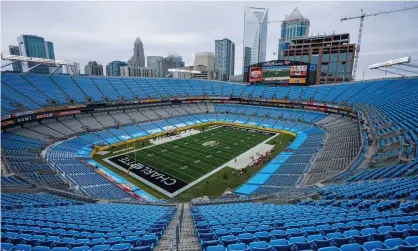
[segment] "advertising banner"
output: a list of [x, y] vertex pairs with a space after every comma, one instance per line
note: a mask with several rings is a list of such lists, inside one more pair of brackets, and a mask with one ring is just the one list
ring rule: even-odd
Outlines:
[[289, 83], [293, 83], [304, 84], [306, 83], [306, 78], [290, 78]]
[[307, 75], [307, 65], [295, 65], [290, 67], [290, 76], [301, 76], [306, 77]]
[[249, 82], [259, 82], [263, 81], [263, 76], [262, 68], [260, 67], [251, 67], [250, 69], [249, 78]]
[[283, 66], [275, 66], [263, 67], [262, 71], [263, 73], [263, 80], [267, 82], [273, 82], [271, 81], [277, 82], [281, 82], [283, 81], [288, 82], [288, 81], [290, 77], [290, 66], [285, 66], [287, 65]]
[[56, 116], [63, 116], [68, 115], [79, 114], [82, 112], [79, 110], [74, 110], [72, 111], [68, 111], [56, 112]]
[[53, 116], [55, 114], [53, 113], [45, 113], [47, 114], [42, 114], [36, 115], [36, 119], [49, 118]]

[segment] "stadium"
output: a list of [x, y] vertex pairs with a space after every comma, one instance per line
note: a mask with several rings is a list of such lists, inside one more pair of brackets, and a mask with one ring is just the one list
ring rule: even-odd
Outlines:
[[2, 178], [2, 250], [66, 251], [97, 250], [329, 250], [417, 250], [418, 241], [418, 179], [417, 145], [418, 139], [418, 77], [369, 80], [326, 85], [294, 86], [247, 85], [211, 80], [105, 77], [1, 73], [2, 93]]

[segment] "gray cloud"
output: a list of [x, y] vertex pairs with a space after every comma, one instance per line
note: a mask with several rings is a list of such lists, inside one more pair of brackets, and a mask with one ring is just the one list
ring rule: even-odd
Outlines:
[[[374, 12], [408, 6], [417, 5], [413, 2], [264, 2], [117, 2], [7, 2], [1, 1], [1, 53], [8, 53], [8, 45], [17, 43], [16, 38], [22, 34], [35, 34], [54, 42], [56, 58], [79, 62], [84, 67], [88, 60], [95, 60], [104, 65], [113, 60], [128, 60], [133, 52], [133, 44], [137, 35], [142, 38], [146, 56], [153, 55], [165, 56], [170, 52], [180, 53], [187, 64], [193, 64], [195, 51], [214, 51], [214, 39], [230, 38], [236, 45], [236, 75], [242, 71], [242, 52], [243, 18], [245, 5], [269, 8], [269, 19], [281, 20], [296, 7], [311, 21], [310, 34], [316, 34], [349, 32], [353, 43], [357, 42], [359, 20], [340, 22], [341, 16], [358, 15], [363, 8], [367, 12]], [[365, 70], [366, 78], [382, 77], [382, 73], [368, 70], [367, 65], [374, 63], [408, 55], [412, 56], [414, 62], [418, 62], [417, 42], [418, 38], [418, 26], [415, 20], [418, 13], [418, 9], [403, 12], [367, 18], [365, 22], [358, 72], [360, 78]], [[267, 60], [274, 59], [273, 52], [277, 52], [278, 41], [280, 34], [280, 23], [268, 25]]]

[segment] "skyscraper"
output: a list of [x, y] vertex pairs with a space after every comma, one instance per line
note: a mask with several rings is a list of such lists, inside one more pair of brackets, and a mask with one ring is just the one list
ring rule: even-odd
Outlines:
[[174, 53], [170, 53], [167, 57], [163, 58], [164, 59], [160, 61], [160, 67], [164, 78], [168, 73], [168, 69], [179, 68], [184, 67], [185, 65], [180, 55]]
[[[11, 55], [15, 55], [20, 56], [19, 46], [9, 45], [9, 52]], [[22, 72], [22, 66], [20, 61], [17, 61], [12, 64], [13, 71], [20, 72]]]
[[[49, 41], [45, 41], [44, 38], [33, 35], [22, 35], [18, 37], [19, 50], [21, 56], [42, 58], [55, 59], [53, 43]], [[50, 73], [50, 68], [50, 67], [42, 65], [35, 68], [30, 71], [33, 73], [42, 74], [46, 74]], [[26, 72], [30, 68], [36, 65], [36, 63], [26, 62], [22, 62], [22, 70]], [[52, 69], [56, 67], [51, 67]]]
[[120, 67], [127, 66], [127, 63], [122, 61], [113, 61], [106, 65], [106, 75], [109, 76], [121, 76], [121, 74]]
[[268, 13], [268, 9], [264, 8], [260, 8], [245, 6], [244, 21], [243, 54], [243, 68], [247, 67], [251, 64], [262, 62], [266, 61], [266, 51], [267, 33]]
[[96, 61], [89, 61], [87, 65], [86, 65], [84, 69], [84, 73], [90, 76], [103, 76], [103, 65], [98, 64]]
[[163, 57], [159, 56], [148, 56], [147, 59], [147, 67], [148, 67], [155, 71], [156, 77], [164, 77], [164, 75], [161, 67], [161, 63], [160, 63], [163, 59]]
[[205, 66], [206, 70], [209, 71], [214, 71], [215, 65], [215, 56], [213, 52], [197, 52], [199, 53], [195, 53], [195, 57], [194, 66], [195, 70], [198, 66]]
[[223, 81], [227, 81], [229, 80], [229, 76], [234, 75], [235, 53], [235, 44], [230, 40], [226, 38], [225, 38], [221, 40], [215, 40], [215, 69], [218, 73], [218, 79]]
[[281, 25], [281, 38], [279, 39], [278, 58], [279, 60], [283, 60], [283, 55], [285, 50], [289, 48], [289, 46], [291, 39], [308, 36], [309, 34], [310, 21], [308, 19], [304, 18], [300, 11], [296, 8], [289, 14], [291, 15], [286, 16], [284, 20]]
[[155, 71], [152, 69], [148, 67], [141, 67], [127, 66], [123, 66], [121, 67], [120, 68], [120, 72], [121, 76], [126, 77], [130, 76], [131, 77], [155, 77]]
[[127, 62], [131, 62], [132, 66], [137, 67], [145, 67], [145, 59], [143, 43], [139, 37], [137, 37], [134, 44], [134, 53], [132, 58], [130, 59], [133, 61], [129, 61]]
[[54, 47], [52, 42], [48, 41], [45, 41], [45, 49], [47, 56], [47, 58], [51, 59], [55, 59]]

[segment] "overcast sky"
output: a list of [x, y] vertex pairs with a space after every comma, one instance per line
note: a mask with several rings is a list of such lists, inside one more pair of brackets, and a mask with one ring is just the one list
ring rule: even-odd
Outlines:
[[[187, 65], [193, 65], [195, 52], [208, 51], [214, 52], [214, 39], [230, 38], [236, 45], [235, 74], [240, 74], [242, 65], [243, 23], [245, 5], [269, 8], [269, 20], [281, 20], [296, 7], [311, 21], [310, 34], [350, 33], [351, 42], [356, 43], [360, 19], [340, 22], [340, 17], [359, 15], [362, 8], [367, 13], [418, 5], [417, 2], [277, 2], [165, 2], [7, 2], [1, 1], [1, 53], [8, 53], [8, 45], [17, 43], [17, 37], [22, 34], [35, 34], [53, 42], [57, 59], [74, 61], [81, 64], [82, 72], [89, 59], [104, 65], [114, 60], [127, 61], [132, 55], [135, 38], [139, 36], [143, 42], [146, 56], [154, 55], [165, 56], [171, 51], [180, 54]], [[418, 9], [372, 17], [365, 19], [357, 79], [361, 78], [364, 70], [366, 79], [384, 76], [382, 72], [366, 70], [369, 64], [411, 55], [414, 62], [418, 64]], [[280, 23], [273, 23], [268, 26], [267, 60], [276, 59], [272, 52], [277, 52], [278, 41], [280, 34]]]

